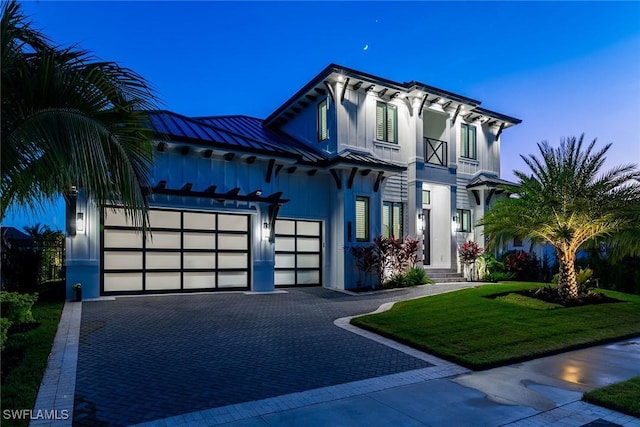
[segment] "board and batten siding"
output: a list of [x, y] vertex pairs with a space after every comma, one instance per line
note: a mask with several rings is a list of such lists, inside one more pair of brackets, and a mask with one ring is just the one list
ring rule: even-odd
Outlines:
[[[336, 105], [332, 101], [330, 96], [318, 97], [317, 101], [311, 102], [305, 107], [298, 106], [302, 110], [291, 119], [280, 126], [280, 130], [289, 135], [317, 149], [323, 150], [327, 154], [336, 153], [337, 130], [336, 125]], [[318, 105], [326, 99], [328, 108], [327, 113], [328, 139], [322, 141], [318, 141]]]
[[[350, 148], [373, 152], [378, 158], [389, 161], [405, 161], [414, 150], [415, 131], [410, 125], [409, 114], [405, 103], [378, 98], [377, 96], [347, 89], [343, 103], [338, 109], [338, 151], [346, 148]], [[376, 141], [376, 104], [377, 100], [397, 106], [397, 133], [398, 143], [388, 143]]]
[[[495, 134], [496, 130], [483, 125], [477, 122], [465, 123], [476, 128], [476, 159], [468, 159], [460, 156], [463, 147], [457, 146], [458, 160], [458, 174], [470, 175], [472, 176], [482, 172], [487, 172], [500, 175], [500, 142], [496, 141]], [[462, 143], [461, 134], [461, 122], [457, 122], [455, 127], [455, 131], [457, 136], [456, 140], [459, 145]]]

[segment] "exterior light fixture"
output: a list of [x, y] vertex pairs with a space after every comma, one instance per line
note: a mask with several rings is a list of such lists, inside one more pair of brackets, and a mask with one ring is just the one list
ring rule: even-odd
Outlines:
[[262, 233], [262, 239], [264, 240], [268, 240], [270, 236], [270, 226], [268, 222], [264, 222], [263, 224]]
[[84, 232], [85, 228], [84, 213], [82, 212], [78, 212], [76, 216], [76, 231], [79, 232]]

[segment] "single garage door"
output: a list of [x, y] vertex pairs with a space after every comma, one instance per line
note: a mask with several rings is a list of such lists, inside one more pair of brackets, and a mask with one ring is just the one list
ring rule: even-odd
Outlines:
[[127, 222], [122, 210], [105, 209], [104, 214], [102, 240], [102, 294], [172, 292], [202, 290], [248, 289], [250, 281], [250, 216], [238, 214], [151, 209], [149, 213], [151, 235], [145, 238]]
[[322, 243], [322, 223], [318, 221], [294, 220], [283, 220], [276, 220], [275, 229], [275, 286], [318, 286], [322, 284]]

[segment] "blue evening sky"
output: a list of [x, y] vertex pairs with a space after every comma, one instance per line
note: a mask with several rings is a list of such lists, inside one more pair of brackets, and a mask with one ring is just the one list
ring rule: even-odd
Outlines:
[[[519, 155], [537, 152], [536, 143], [545, 139], [556, 145], [562, 137], [584, 133], [589, 140], [597, 137], [601, 145], [612, 141], [607, 166], [640, 161], [640, 2], [231, 2], [26, 2], [23, 8], [41, 30], [60, 45], [78, 44], [101, 58], [135, 69], [153, 84], [164, 103], [162, 107], [188, 116], [242, 114], [264, 118], [331, 62], [397, 81], [415, 80], [482, 101], [485, 108], [523, 119], [523, 123], [502, 133], [502, 178], [513, 179], [512, 169], [526, 169]], [[20, 227], [38, 222], [64, 229], [64, 209], [60, 202], [35, 216], [15, 212], [7, 216], [3, 224]]]

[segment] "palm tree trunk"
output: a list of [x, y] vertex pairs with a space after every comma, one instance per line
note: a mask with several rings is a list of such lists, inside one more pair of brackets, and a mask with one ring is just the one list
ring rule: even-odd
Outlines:
[[579, 295], [579, 290], [577, 282], [574, 264], [575, 262], [575, 257], [570, 255], [559, 257], [560, 269], [559, 274], [558, 288], [559, 296], [564, 300], [578, 299]]

